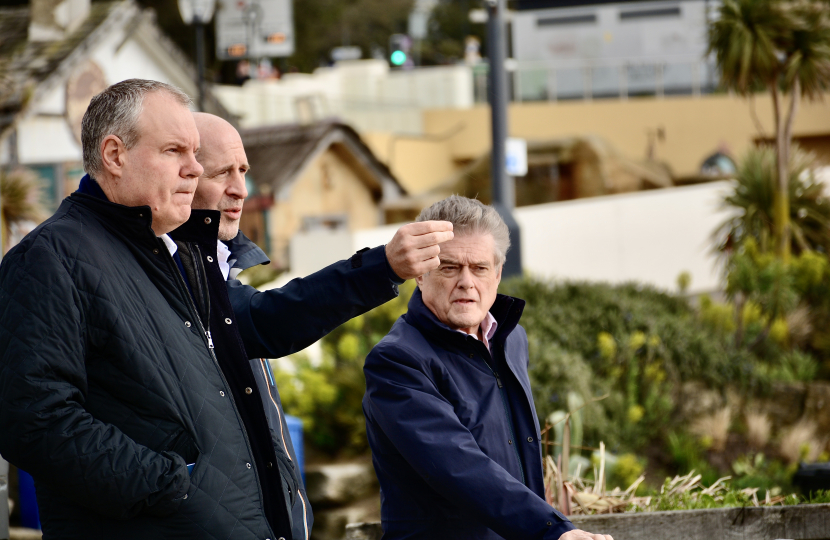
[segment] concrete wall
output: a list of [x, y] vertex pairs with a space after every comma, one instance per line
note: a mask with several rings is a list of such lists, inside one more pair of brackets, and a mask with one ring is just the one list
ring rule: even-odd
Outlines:
[[[689, 272], [692, 277], [690, 292], [715, 291], [719, 286], [717, 260], [711, 251], [713, 230], [728, 217], [728, 213], [720, 208], [720, 201], [730, 182], [718, 182], [697, 186], [667, 189], [524, 207], [516, 210], [515, 215], [522, 228], [522, 251], [524, 272], [545, 279], [585, 280], [618, 283], [636, 281], [667, 290], [677, 290], [676, 279], [681, 272]], [[305, 275], [334, 262], [348, 257], [358, 249], [388, 243], [400, 225], [390, 225], [325, 239], [303, 234], [296, 235], [292, 241], [292, 275]]]
[[702, 185], [618, 195], [524, 207], [516, 210], [516, 217], [522, 228], [522, 250], [524, 271], [543, 278], [615, 282], [636, 281], [669, 290], [676, 290], [676, 278], [682, 272], [689, 272], [692, 277], [690, 292], [712, 291], [719, 287], [717, 260], [711, 252], [713, 231], [730, 215], [719, 208], [720, 200], [729, 187], [729, 181]]

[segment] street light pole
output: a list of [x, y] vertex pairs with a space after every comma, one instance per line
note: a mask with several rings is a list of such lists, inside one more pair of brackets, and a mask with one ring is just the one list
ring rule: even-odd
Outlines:
[[193, 23], [195, 27], [197, 67], [197, 76], [198, 106], [199, 111], [205, 112], [205, 85], [204, 81], [205, 75], [205, 64], [204, 23], [199, 15], [195, 14]]
[[506, 162], [507, 118], [507, 80], [505, 68], [506, 46], [504, 16], [506, 7], [505, 0], [485, 0], [488, 17], [487, 24], [489, 75], [489, 97], [491, 108], [492, 142], [491, 159], [492, 203], [509, 228], [511, 244], [510, 254], [505, 263], [503, 270], [503, 277], [521, 276], [522, 272], [521, 255], [521, 242], [519, 225], [511, 214], [515, 204], [515, 188], [513, 180], [507, 173]]
[[215, 4], [215, 0], [178, 0], [178, 6], [183, 22], [187, 25], [194, 25], [196, 44], [195, 42], [197, 70], [197, 78], [196, 83], [198, 96], [197, 97], [197, 104], [199, 111], [205, 111], [205, 95], [206, 91], [205, 78], [205, 47], [204, 30], [205, 24], [209, 23], [213, 15]]

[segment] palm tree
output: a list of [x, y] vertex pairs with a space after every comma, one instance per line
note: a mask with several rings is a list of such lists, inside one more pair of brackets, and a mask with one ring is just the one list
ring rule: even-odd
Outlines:
[[[777, 180], [774, 192], [774, 235], [776, 252], [785, 262], [789, 260], [791, 249], [791, 234], [788, 167], [793, 125], [800, 98], [817, 99], [830, 85], [830, 4], [825, 0], [724, 0], [719, 9], [719, 17], [709, 27], [709, 51], [714, 52], [721, 72], [722, 83], [728, 88], [746, 96], [760, 88], [767, 88], [772, 94], [775, 119]], [[786, 93], [791, 97], [786, 117], [783, 108], [783, 100]]]
[[[715, 233], [719, 252], [729, 253], [735, 247], [743, 245], [747, 239], [752, 238], [762, 253], [769, 251], [775, 239], [774, 213], [775, 209], [775, 180], [777, 176], [776, 154], [773, 148], [766, 146], [749, 150], [737, 170], [735, 188], [723, 200], [724, 207], [738, 212], [724, 222]], [[812, 155], [794, 147], [791, 152], [788, 173], [789, 218], [791, 225], [791, 251], [797, 254], [807, 251], [816, 251], [830, 255], [830, 200], [823, 193], [823, 185], [814, 179], [815, 162]]]

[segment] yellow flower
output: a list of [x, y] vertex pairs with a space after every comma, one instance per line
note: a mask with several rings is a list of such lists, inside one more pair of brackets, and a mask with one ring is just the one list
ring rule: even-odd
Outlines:
[[640, 331], [636, 331], [630, 336], [628, 345], [631, 350], [634, 351], [642, 347], [646, 342], [646, 337], [644, 333]]
[[597, 342], [600, 353], [603, 358], [607, 360], [611, 360], [616, 356], [617, 350], [617, 345], [612, 335], [606, 332], [601, 332], [598, 336]]
[[643, 406], [635, 404], [629, 407], [628, 414], [628, 419], [630, 423], [635, 424], [639, 422], [643, 418], [645, 410]]

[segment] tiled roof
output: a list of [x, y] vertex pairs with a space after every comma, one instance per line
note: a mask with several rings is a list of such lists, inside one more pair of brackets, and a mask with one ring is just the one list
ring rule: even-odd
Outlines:
[[[169, 56], [183, 72], [195, 78], [195, 69], [186, 57], [156, 25], [154, 13], [150, 10], [141, 10], [133, 0], [118, 0], [114, 1], [93, 1], [87, 18], [77, 29], [64, 39], [46, 42], [28, 42], [29, 6], [0, 8], [0, 138], [15, 121], [16, 115], [25, 109], [37, 91], [44, 91], [43, 84], [54, 75], [73, 69], [77, 59], [81, 58], [108, 34], [110, 26], [117, 28], [127, 24], [136, 29], [140, 27], [147, 31], [153, 40], [161, 44]], [[206, 111], [220, 116], [234, 124], [236, 120], [208, 89], [206, 97]]]
[[[334, 142], [340, 143], [347, 147], [354, 156], [377, 180], [388, 179], [398, 185], [401, 193], [405, 192], [387, 166], [378, 160], [353, 129], [348, 125], [335, 121], [322, 121], [311, 125], [286, 124], [240, 130], [247, 157], [252, 168], [252, 175], [260, 185], [268, 183], [275, 192], [294, 180], [311, 158]], [[382, 193], [382, 182], [374, 186], [368, 186], [379, 199]]]

